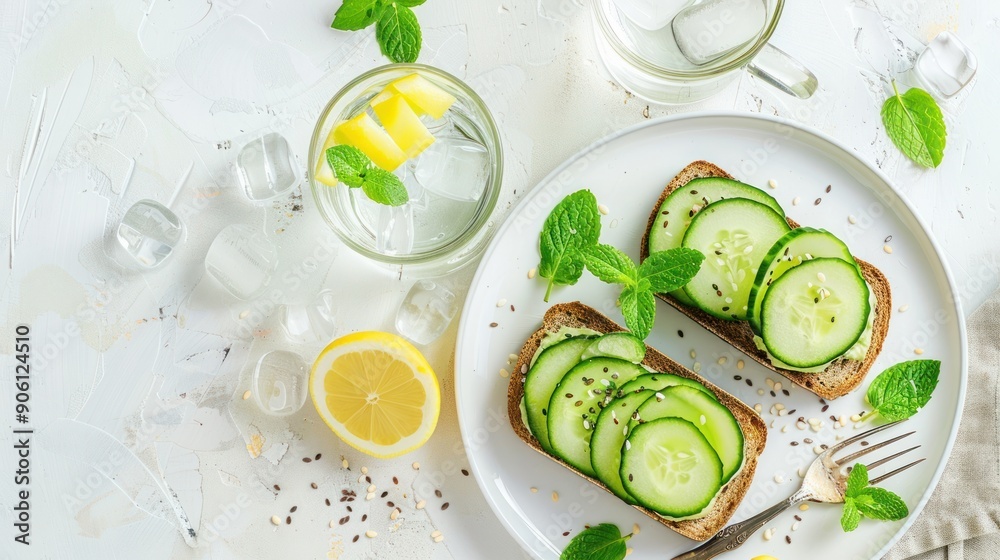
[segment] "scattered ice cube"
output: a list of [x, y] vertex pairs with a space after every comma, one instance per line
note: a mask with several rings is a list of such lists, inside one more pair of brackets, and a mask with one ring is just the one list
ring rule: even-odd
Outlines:
[[276, 197], [288, 191], [298, 183], [294, 160], [288, 143], [284, 137], [276, 133], [269, 133], [253, 140], [244, 146], [237, 157], [236, 170], [237, 178], [247, 197], [252, 201], [265, 201]]
[[429, 132], [436, 137], [454, 135], [454, 123], [452, 119], [447, 116], [437, 119], [434, 118], [429, 115], [424, 115], [419, 118]]
[[304, 305], [283, 305], [281, 311], [281, 325], [287, 337], [294, 342], [306, 344], [318, 341], [330, 341], [334, 335], [335, 319], [335, 300], [334, 293], [330, 290], [321, 290], [314, 300]]
[[280, 417], [296, 413], [305, 403], [308, 393], [308, 381], [309, 371], [302, 357], [295, 353], [282, 350], [276, 350], [264, 354], [257, 362], [254, 373], [252, 394], [256, 403], [263, 412]]
[[415, 160], [413, 172], [416, 180], [427, 190], [435, 194], [455, 200], [466, 201], [478, 201], [483, 194], [490, 171], [490, 161], [488, 149], [480, 143], [461, 136], [440, 137]]
[[677, 44], [681, 52], [692, 64], [703, 65], [727, 55], [746, 45], [757, 37], [764, 29], [767, 19], [767, 11], [764, 0], [707, 0], [682, 10], [673, 20], [672, 27]]
[[656, 30], [661, 29], [668, 25], [675, 16], [683, 9], [694, 3], [694, 0], [614, 0], [615, 4], [621, 13], [639, 27], [649, 30]]
[[163, 205], [151, 200], [140, 200], [127, 210], [116, 230], [117, 251], [116, 259], [124, 266], [145, 269], [152, 269], [163, 263], [182, 241], [184, 232], [183, 225], [175, 214]]
[[435, 340], [446, 330], [457, 311], [458, 303], [454, 294], [446, 288], [432, 281], [422, 280], [415, 283], [406, 296], [397, 313], [396, 322], [396, 329], [403, 336], [418, 344], [424, 345], [429, 344]]
[[976, 72], [978, 64], [975, 54], [956, 36], [950, 32], [944, 31], [936, 36], [919, 55], [915, 67], [915, 71], [922, 81], [930, 88], [931, 92], [941, 98], [949, 98], [955, 95], [972, 80]]
[[233, 224], [222, 230], [212, 243], [205, 258], [206, 271], [234, 296], [240, 299], [249, 300], [261, 294], [266, 288], [277, 263], [277, 251], [274, 245], [263, 233], [245, 224]]
[[400, 206], [379, 205], [376, 216], [375, 233], [376, 250], [380, 253], [388, 255], [406, 255], [412, 253], [414, 246], [414, 209], [412, 204], [408, 203]]

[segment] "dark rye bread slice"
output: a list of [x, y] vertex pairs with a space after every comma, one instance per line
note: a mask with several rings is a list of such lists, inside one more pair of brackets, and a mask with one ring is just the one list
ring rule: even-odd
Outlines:
[[[855, 258], [865, 278], [877, 297], [871, 344], [863, 361], [841, 359], [835, 360], [824, 372], [812, 373], [801, 373], [773, 366], [768, 359], [766, 353], [758, 349], [753, 340], [754, 335], [747, 321], [726, 321], [712, 316], [696, 308], [686, 306], [668, 294], [656, 294], [659, 298], [668, 303], [762, 365], [784, 376], [794, 383], [826, 399], [836, 399], [854, 390], [863, 381], [881, 350], [888, 331], [892, 306], [890, 283], [880, 270], [865, 261]], [[659, 209], [667, 196], [693, 179], [704, 177], [734, 178], [721, 168], [707, 161], [695, 161], [684, 168], [665, 188], [652, 210], [642, 242], [639, 260], [645, 260], [649, 253], [648, 242], [651, 229], [658, 221]], [[787, 223], [794, 229], [800, 226], [788, 217]]]
[[[707, 515], [699, 519], [680, 521], [670, 521], [645, 508], [633, 506], [646, 515], [686, 537], [700, 541], [708, 539], [724, 527], [739, 505], [752, 481], [759, 457], [766, 444], [767, 428], [760, 416], [738, 399], [649, 346], [643, 364], [660, 372], [671, 373], [698, 381], [711, 390], [722, 404], [729, 408], [739, 423], [745, 438], [745, 461], [743, 467], [722, 489]], [[542, 326], [530, 336], [523, 346], [513, 371], [525, 371], [546, 333], [556, 333], [561, 326], [576, 328], [588, 328], [601, 333], [618, 332], [626, 330], [596, 310], [578, 302], [555, 304], [545, 313]], [[524, 375], [516, 374], [511, 376], [508, 388], [508, 413], [511, 425], [519, 438], [537, 451], [560, 463], [580, 476], [607, 490], [601, 482], [582, 473], [558, 458], [545, 452], [522, 420], [520, 405], [524, 391]]]

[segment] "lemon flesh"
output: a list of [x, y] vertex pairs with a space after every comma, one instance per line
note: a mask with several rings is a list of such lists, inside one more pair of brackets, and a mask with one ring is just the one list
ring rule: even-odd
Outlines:
[[379, 127], [377, 123], [365, 111], [353, 118], [338, 124], [333, 133], [335, 143], [351, 145], [362, 151], [376, 165], [387, 171], [393, 171], [407, 159], [405, 154], [385, 130]]
[[435, 139], [402, 95], [396, 94], [372, 106], [373, 110], [385, 129], [396, 144], [401, 148], [408, 158], [412, 158], [418, 155], [435, 141]]

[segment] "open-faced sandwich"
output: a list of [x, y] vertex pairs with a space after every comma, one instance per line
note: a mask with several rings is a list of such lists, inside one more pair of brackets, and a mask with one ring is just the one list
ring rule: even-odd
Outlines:
[[621, 498], [655, 520], [692, 539], [705, 540], [724, 527], [746, 493], [766, 442], [766, 425], [754, 411], [739, 400], [644, 343], [596, 310], [580, 303], [556, 304], [545, 313], [542, 326], [523, 344], [515, 370], [526, 374], [511, 376], [508, 391], [508, 412], [514, 431], [524, 442]]
[[688, 165], [667, 185], [653, 209], [641, 247], [641, 259], [645, 260], [650, 254], [678, 247], [692, 248], [706, 255], [698, 275], [681, 289], [659, 297], [758, 362], [825, 399], [833, 399], [852, 391], [861, 383], [879, 353], [888, 330], [892, 296], [888, 280], [875, 266], [854, 257], [842, 241], [825, 230], [802, 227], [786, 216], [780, 205], [763, 190], [740, 182], [712, 163], [699, 160]]

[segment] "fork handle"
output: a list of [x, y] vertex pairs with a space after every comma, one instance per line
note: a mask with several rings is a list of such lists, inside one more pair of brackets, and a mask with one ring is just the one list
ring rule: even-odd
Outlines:
[[800, 490], [787, 499], [743, 521], [727, 526], [709, 540], [692, 550], [675, 557], [671, 560], [708, 560], [726, 552], [736, 549], [743, 545], [750, 536], [787, 509], [808, 500], [811, 496]]

